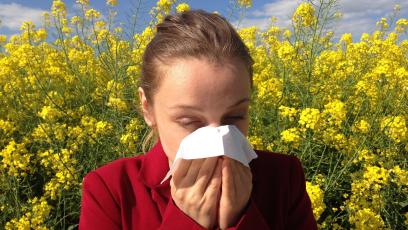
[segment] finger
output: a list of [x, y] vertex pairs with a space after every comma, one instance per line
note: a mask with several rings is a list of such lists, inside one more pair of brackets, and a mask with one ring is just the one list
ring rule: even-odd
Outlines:
[[235, 186], [234, 179], [232, 178], [231, 165], [231, 159], [227, 157], [224, 157], [223, 161], [222, 170], [222, 192], [223, 196], [231, 197], [231, 190], [234, 190]]
[[252, 182], [252, 173], [250, 167], [246, 166], [240, 162], [239, 161], [235, 161], [236, 170], [240, 172], [241, 172], [240, 177], [239, 177], [241, 180], [250, 181]]
[[[235, 181], [239, 182], [242, 180], [246, 180], [249, 178], [251, 178], [251, 173], [250, 168], [243, 164], [239, 161], [234, 159], [230, 159], [232, 176], [238, 180]], [[241, 173], [238, 173], [239, 172]]]
[[241, 177], [241, 169], [238, 167], [240, 163], [239, 161], [233, 159], [229, 159], [230, 161], [230, 171], [229, 169], [231, 179], [233, 182], [233, 186], [230, 191], [233, 198], [234, 199], [237, 197], [238, 193], [238, 192], [242, 191], [241, 188], [242, 181], [240, 180], [244, 179]]
[[208, 186], [204, 194], [207, 197], [212, 201], [216, 199], [217, 200], [219, 199], [221, 186], [222, 180], [222, 160], [221, 158], [217, 158], [217, 164], [213, 174], [208, 184]]
[[237, 173], [237, 177], [238, 181], [244, 182], [248, 182], [248, 181], [252, 182], [252, 175], [250, 167], [247, 166], [238, 161], [234, 161], [234, 163], [235, 169]]
[[182, 159], [179, 159], [178, 167], [176, 169], [173, 174], [174, 185], [177, 186], [178, 186], [187, 173], [191, 165], [192, 161], [193, 160], [188, 160], [184, 159], [180, 158]]
[[235, 190], [240, 191], [239, 195], [236, 199], [242, 199], [242, 201], [246, 203], [249, 198], [250, 195], [252, 190], [252, 176], [251, 172], [249, 168], [240, 163], [236, 163], [238, 164], [235, 164], [236, 168], [235, 180], [238, 187]]
[[219, 157], [209, 157], [211, 158], [207, 158], [202, 165], [197, 176], [197, 180], [196, 184], [198, 191], [201, 194], [203, 194], [207, 188], [207, 187], [211, 177], [212, 178], [217, 167], [217, 165]]
[[205, 160], [205, 158], [201, 158], [203, 159], [193, 159], [189, 168], [188, 171], [179, 186], [188, 187], [192, 186], [196, 182], [199, 171], [202, 166], [202, 165]]
[[235, 165], [234, 163], [234, 169], [232, 170], [235, 170], [234, 177], [237, 184], [241, 184], [246, 185], [250, 182], [251, 182], [251, 172], [249, 168], [240, 163], [236, 163]]
[[247, 180], [249, 180], [252, 184], [252, 175], [251, 168], [243, 165], [242, 166], [244, 170], [243, 171], [246, 176]]

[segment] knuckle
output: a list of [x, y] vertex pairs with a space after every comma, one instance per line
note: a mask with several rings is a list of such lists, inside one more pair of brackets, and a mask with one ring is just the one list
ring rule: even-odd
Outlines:
[[212, 211], [212, 207], [211, 207], [208, 205], [202, 205], [201, 209], [200, 209], [203, 214], [206, 215], [210, 215]]
[[211, 169], [207, 167], [208, 168], [202, 168], [200, 171], [201, 177], [207, 176], [208, 178], [208, 174], [209, 176], [212, 172], [212, 169]]
[[183, 202], [184, 204], [185, 198], [185, 197], [182, 191], [178, 190], [175, 190], [173, 194], [172, 193], [173, 199], [177, 199], [179, 202]]

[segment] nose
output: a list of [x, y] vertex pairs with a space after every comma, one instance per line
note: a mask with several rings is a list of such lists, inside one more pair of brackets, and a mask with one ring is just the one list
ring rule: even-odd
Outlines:
[[238, 120], [231, 117], [233, 115], [226, 115], [222, 113], [215, 115], [207, 120], [209, 125], [215, 126], [218, 127], [218, 126], [231, 125], [238, 123]]
[[217, 127], [221, 126], [226, 125], [225, 122], [224, 122], [220, 120], [216, 120], [218, 121], [210, 122], [209, 122], [207, 126], [212, 127]]

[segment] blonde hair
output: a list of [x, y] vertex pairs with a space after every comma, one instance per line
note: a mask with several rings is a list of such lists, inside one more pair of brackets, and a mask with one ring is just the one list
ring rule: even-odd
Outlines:
[[158, 135], [156, 130], [154, 129], [149, 129], [146, 136], [143, 137], [142, 148], [143, 153], [145, 153], [150, 150], [152, 146], [156, 143], [158, 139]]

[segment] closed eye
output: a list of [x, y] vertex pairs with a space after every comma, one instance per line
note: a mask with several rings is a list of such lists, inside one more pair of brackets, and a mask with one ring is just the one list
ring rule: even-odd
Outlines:
[[[197, 127], [195, 126], [200, 127], [204, 126], [202, 122], [197, 120], [182, 119], [178, 122], [181, 126], [186, 127], [193, 127], [191, 126]], [[244, 116], [228, 116], [230, 117], [226, 117], [224, 120], [228, 122], [222, 122], [224, 123], [223, 125], [231, 123], [235, 122], [233, 121], [243, 120], [247, 117]]]
[[182, 118], [184, 119], [180, 119], [178, 123], [182, 126], [190, 126], [194, 124], [200, 123], [200, 121], [186, 118]]
[[226, 117], [224, 123], [223, 121], [223, 125], [225, 125], [237, 122], [245, 119], [245, 116], [229, 116], [231, 117]]
[[238, 119], [236, 120], [244, 119], [244, 116], [230, 116], [232, 117], [227, 117], [227, 119]]

